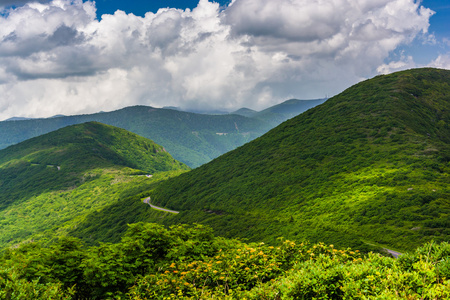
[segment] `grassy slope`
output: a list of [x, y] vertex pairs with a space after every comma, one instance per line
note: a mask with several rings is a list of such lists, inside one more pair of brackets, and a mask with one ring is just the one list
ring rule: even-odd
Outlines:
[[221, 235], [246, 237], [252, 240], [272, 240], [278, 236], [299, 239], [320, 240], [336, 244], [361, 247], [361, 241], [388, 246], [400, 250], [411, 249], [430, 239], [448, 240], [450, 233], [449, 143], [450, 139], [450, 72], [444, 70], [418, 69], [377, 77], [353, 86], [324, 104], [284, 123], [260, 138], [218, 158], [210, 163], [162, 184], [152, 195], [153, 203], [183, 212], [166, 222], [202, 222], [212, 225]]
[[139, 174], [151, 174], [166, 171], [178, 173], [182, 170], [188, 170], [187, 166], [175, 160], [160, 146], [151, 141], [121, 129], [97, 123], [86, 123], [65, 128], [24, 142], [0, 151], [0, 245], [13, 244], [28, 238], [39, 236], [50, 236], [57, 228], [61, 234], [66, 231], [65, 227], [69, 228], [82, 220], [85, 215], [98, 210], [107, 205], [118, 201], [130, 193], [134, 195], [149, 188], [160, 176], [150, 179]]

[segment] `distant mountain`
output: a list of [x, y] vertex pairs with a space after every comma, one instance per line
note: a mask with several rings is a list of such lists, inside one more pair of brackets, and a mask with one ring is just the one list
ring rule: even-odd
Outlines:
[[210, 224], [220, 235], [270, 241], [280, 236], [290, 239], [306, 239], [359, 248], [372, 245], [380, 245], [400, 250], [412, 249], [428, 240], [445, 241], [450, 239], [450, 180], [450, 70], [417, 69], [377, 77], [360, 83], [331, 98], [327, 102], [283, 123], [263, 136], [200, 167], [161, 184], [151, 195], [153, 204], [180, 211], [178, 215], [165, 220], [167, 224], [183, 222], [199, 222]]
[[[46, 119], [34, 119], [11, 122], [7, 121], [0, 122], [0, 149], [18, 143], [27, 139], [53, 131], [66, 126], [92, 121], [96, 121], [125, 129], [150, 139], [163, 146], [177, 159], [192, 167], [196, 167], [207, 162], [256, 138], [301, 110], [297, 108], [291, 110], [287, 109], [285, 113], [278, 112], [255, 118], [251, 118], [240, 115], [232, 115], [227, 113], [215, 115], [202, 114], [180, 111], [175, 108], [169, 109], [161, 109], [145, 106], [134, 106], [111, 112], [105, 112], [87, 115], [69, 116], [57, 116]], [[289, 106], [294, 108], [295, 104]]]
[[177, 161], [162, 147], [149, 140], [117, 127], [92, 122], [66, 127], [0, 150], [0, 226], [0, 247], [26, 239], [34, 234], [43, 234], [47, 231], [62, 230], [63, 224], [71, 222], [75, 219], [113, 203], [126, 194], [129, 189], [136, 189], [132, 194], [138, 193], [141, 188], [146, 189], [153, 179], [137, 175], [155, 174], [166, 171], [177, 171], [188, 170], [187, 166]]
[[21, 121], [26, 120], [30, 120], [33, 118], [19, 117], [11, 117], [11, 118], [4, 120], [7, 121]]
[[311, 108], [312, 108], [325, 102], [327, 99], [301, 100], [295, 99], [291, 99], [284, 102], [261, 111], [251, 116], [254, 118], [259, 119], [270, 122], [276, 126], [287, 120], [304, 112]]
[[256, 111], [248, 108], [242, 108], [238, 110], [230, 113], [230, 114], [234, 114], [243, 116], [248, 117], [252, 117], [259, 112]]
[[160, 109], [144, 106], [134, 106], [111, 112], [86, 115], [71, 116], [28, 120], [12, 122], [5, 121], [0, 123], [0, 149], [30, 138], [70, 125], [93, 121], [120, 127], [150, 139], [161, 145], [178, 160], [182, 161], [192, 167], [198, 166], [259, 136], [271, 128], [271, 125], [263, 121], [235, 115], [203, 115], [167, 109]]

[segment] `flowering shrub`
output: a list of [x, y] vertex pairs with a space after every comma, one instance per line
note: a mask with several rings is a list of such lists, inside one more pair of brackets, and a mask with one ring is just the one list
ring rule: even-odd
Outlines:
[[154, 224], [137, 223], [132, 225], [119, 244], [103, 244], [97, 247], [85, 248], [74, 238], [65, 238], [48, 248], [39, 247], [33, 243], [5, 251], [0, 258], [0, 299], [131, 299], [135, 300], [156, 299], [341, 299], [450, 299], [450, 244], [427, 243], [413, 253], [405, 254], [396, 259], [372, 253], [363, 254], [351, 249], [336, 249], [333, 245], [302, 243], [281, 239], [276, 246], [262, 243], [248, 243], [213, 236], [211, 228], [199, 225], [181, 225], [168, 228]]

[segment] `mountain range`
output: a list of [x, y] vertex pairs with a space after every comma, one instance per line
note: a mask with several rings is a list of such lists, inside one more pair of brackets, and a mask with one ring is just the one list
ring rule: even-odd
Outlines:
[[0, 149], [18, 143], [27, 139], [53, 131], [66, 126], [92, 121], [96, 121], [125, 129], [150, 139], [161, 145], [178, 160], [192, 167], [196, 167], [209, 161], [261, 135], [282, 122], [316, 105], [323, 103], [326, 99], [312, 100], [298, 100], [292, 99], [285, 102], [257, 113], [252, 116], [244, 116], [236, 114], [224, 114], [218, 115], [200, 114], [170, 109], [162, 109], [145, 106], [139, 106], [129, 107], [111, 112], [105, 112], [87, 115], [65, 116], [57, 116], [45, 119], [16, 119], [0, 122]]

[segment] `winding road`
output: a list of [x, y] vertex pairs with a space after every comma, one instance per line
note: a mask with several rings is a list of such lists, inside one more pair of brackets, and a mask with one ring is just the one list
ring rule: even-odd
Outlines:
[[177, 211], [167, 209], [156, 206], [151, 204], [150, 202], [151, 198], [149, 197], [146, 198], [142, 201], [147, 204], [152, 208], [158, 210], [171, 213], [176, 214], [180, 213]]
[[[180, 212], [178, 211], [170, 210], [168, 209], [159, 207], [151, 204], [150, 202], [151, 198], [149, 197], [148, 197], [143, 200], [143, 203], [147, 204], [152, 208], [156, 210], [177, 214]], [[398, 258], [403, 253], [398, 252], [385, 248], [383, 248], [383, 249], [394, 257], [394, 258]]]

